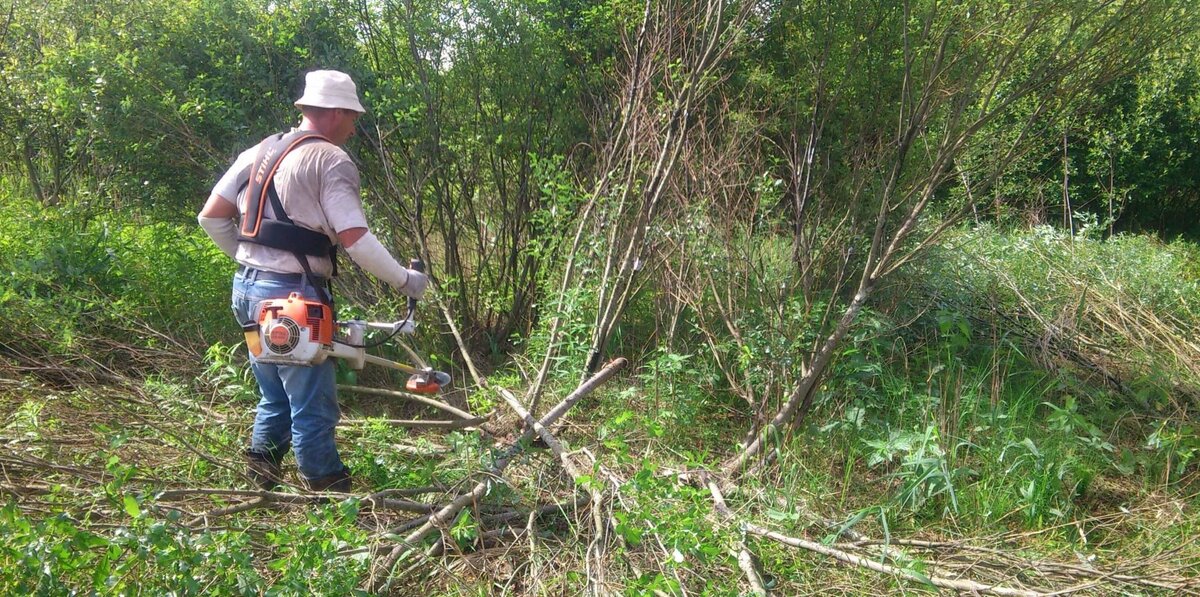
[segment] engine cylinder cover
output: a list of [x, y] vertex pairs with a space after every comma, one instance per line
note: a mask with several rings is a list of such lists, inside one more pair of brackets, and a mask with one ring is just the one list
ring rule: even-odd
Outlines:
[[292, 293], [288, 298], [263, 301], [260, 307], [258, 321], [261, 340], [265, 350], [255, 358], [260, 363], [291, 365], [315, 365], [324, 361], [332, 345], [333, 325], [332, 309], [320, 302], [307, 300], [298, 293]]

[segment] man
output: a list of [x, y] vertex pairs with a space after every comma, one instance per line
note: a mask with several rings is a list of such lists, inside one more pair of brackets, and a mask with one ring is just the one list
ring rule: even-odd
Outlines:
[[[423, 273], [402, 267], [369, 231], [361, 204], [359, 172], [342, 147], [354, 133], [356, 119], [364, 112], [353, 80], [342, 72], [324, 70], [307, 73], [304, 94], [295, 103], [303, 115], [299, 126], [287, 135], [271, 137], [240, 154], [228, 171], [221, 177], [198, 216], [199, 223], [217, 245], [240, 265], [233, 279], [232, 307], [239, 325], [257, 321], [259, 302], [299, 292], [311, 300], [329, 301], [327, 282], [334, 273], [333, 255], [339, 244], [357, 264], [412, 298], [421, 298], [429, 280]], [[263, 489], [272, 490], [280, 479], [280, 462], [293, 447], [300, 473], [310, 490], [350, 491], [351, 473], [339, 457], [333, 433], [340, 415], [336, 399], [335, 366], [332, 358], [317, 366], [282, 366], [257, 363], [251, 355], [251, 365], [261, 393], [247, 457], [251, 478]]]

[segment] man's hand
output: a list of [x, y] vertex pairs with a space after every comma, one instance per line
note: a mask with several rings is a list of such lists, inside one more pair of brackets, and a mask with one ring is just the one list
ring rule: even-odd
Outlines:
[[403, 287], [399, 288], [403, 293], [412, 298], [418, 300], [422, 299], [428, 286], [429, 279], [427, 275], [419, 271], [411, 269], [407, 269], [407, 279]]

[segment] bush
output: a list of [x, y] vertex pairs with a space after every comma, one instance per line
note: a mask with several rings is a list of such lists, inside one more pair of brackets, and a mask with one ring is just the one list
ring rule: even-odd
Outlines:
[[[232, 264], [195, 226], [158, 223], [142, 224], [119, 213], [94, 211], [85, 207], [66, 209], [45, 208], [36, 202], [9, 194], [0, 197], [0, 204], [10, 216], [0, 223], [0, 266], [10, 278], [0, 297], [0, 321], [5, 329], [19, 331], [19, 337], [8, 337], [0, 348], [8, 356], [30, 359], [78, 359], [80, 355], [108, 365], [145, 366], [153, 370], [177, 370], [182, 363], [169, 361], [171, 355], [199, 355], [211, 341], [234, 339], [235, 326], [229, 325], [228, 290]], [[229, 330], [228, 336], [211, 337], [216, 330]], [[199, 366], [198, 360], [184, 367]]]

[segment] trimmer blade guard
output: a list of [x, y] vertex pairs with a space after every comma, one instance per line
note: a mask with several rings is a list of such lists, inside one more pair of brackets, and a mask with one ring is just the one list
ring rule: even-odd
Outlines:
[[439, 392], [442, 387], [449, 386], [453, 380], [448, 373], [437, 371], [429, 371], [412, 375], [408, 379], [406, 383], [406, 389], [411, 392], [421, 394], [435, 394]]

